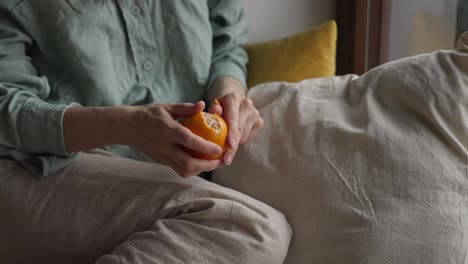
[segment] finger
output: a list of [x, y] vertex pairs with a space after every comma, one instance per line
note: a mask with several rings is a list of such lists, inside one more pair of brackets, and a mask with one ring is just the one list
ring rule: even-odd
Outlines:
[[250, 116], [248, 112], [244, 110], [243, 112], [241, 109], [239, 116], [239, 127], [240, 135], [238, 144], [240, 144], [241, 138], [242, 140], [242, 135], [244, 134], [244, 130], [247, 123], [249, 119], [249, 115]]
[[246, 124], [248, 119], [248, 114], [242, 114], [242, 110], [239, 116], [239, 125], [240, 135], [238, 138], [237, 143], [234, 147], [232, 144], [229, 144], [229, 148], [225, 152], [223, 160], [224, 160], [225, 164], [230, 165], [235, 156], [236, 155], [239, 144], [243, 143], [243, 142], [242, 138], [245, 133], [250, 133], [251, 126], [246, 128]]
[[243, 128], [242, 133], [240, 144], [244, 144], [246, 143], [257, 134], [253, 135], [251, 134], [253, 133], [258, 133], [258, 130], [262, 128], [263, 126], [263, 120], [260, 116], [259, 111], [252, 107], [250, 111], [249, 112], [250, 114]]
[[228, 132], [227, 142], [231, 148], [236, 149], [238, 145], [241, 133], [239, 126], [239, 118], [240, 100], [238, 100], [234, 97], [227, 97], [223, 102], [223, 118], [225, 119], [229, 129]]
[[180, 145], [193, 150], [197, 151], [201, 153], [212, 155], [218, 155], [223, 151], [221, 147], [214, 143], [206, 140], [199, 136], [193, 133], [187, 128], [177, 123], [177, 126], [174, 130], [174, 134], [175, 142]]
[[169, 113], [176, 119], [188, 116], [193, 115], [202, 111], [204, 110], [205, 104], [203, 101], [200, 101], [194, 104], [190, 103], [170, 104], [166, 105], [167, 108]]
[[223, 110], [221, 106], [216, 104], [212, 104], [214, 105], [211, 105], [208, 112], [213, 114], [217, 114], [221, 116], [222, 116]]
[[185, 177], [197, 175], [202, 172], [207, 171], [211, 171], [219, 167], [222, 162], [219, 159], [215, 160], [209, 160], [199, 159], [192, 156], [186, 152], [179, 146], [174, 146], [171, 156], [172, 159], [182, 170], [181, 176]]
[[[248, 127], [246, 132], [244, 132], [247, 120], [252, 116], [252, 111], [256, 111], [253, 105], [253, 102], [249, 99], [245, 99], [247, 100], [243, 100], [239, 108], [239, 117], [238, 126], [239, 134], [238, 136], [236, 135], [237, 140], [236, 140], [235, 144], [231, 143], [229, 144], [230, 146], [226, 151], [226, 152], [223, 158], [225, 164], [230, 165], [236, 154], [238, 147], [242, 140], [242, 135], [246, 133], [250, 133], [250, 132], [252, 125]], [[228, 136], [228, 141], [229, 139], [229, 134]]]
[[256, 137], [257, 137], [261, 130], [263, 129], [264, 123], [263, 119], [260, 118], [257, 122], [253, 127], [248, 138], [247, 138], [245, 143], [249, 142], [250, 141]]
[[[251, 132], [253, 127], [256, 123], [252, 121], [243, 121], [246, 119], [241, 116], [240, 122], [241, 122], [240, 126], [242, 130], [241, 135], [239, 139], [239, 144], [244, 144], [247, 140]], [[230, 165], [232, 162], [236, 154], [238, 149], [238, 144], [235, 148], [231, 147], [227, 149], [223, 157], [223, 161], [226, 165]]]
[[255, 125], [255, 121], [251, 118], [246, 122], [244, 127], [243, 128], [242, 135], [240, 140], [240, 144], [245, 144], [250, 136], [251, 133], [253, 128]]

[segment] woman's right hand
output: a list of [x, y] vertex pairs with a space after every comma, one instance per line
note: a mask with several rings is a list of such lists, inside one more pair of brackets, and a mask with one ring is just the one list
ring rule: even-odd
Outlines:
[[210, 171], [215, 169], [222, 165], [222, 160], [204, 160], [196, 158], [192, 156], [184, 150], [184, 147], [203, 153], [214, 155], [221, 153], [222, 149], [217, 145], [194, 134], [188, 129], [180, 124], [177, 120], [197, 113], [203, 110], [206, 104], [201, 101], [195, 104], [188, 103], [172, 104], [152, 104], [140, 107], [136, 109], [130, 121], [128, 137], [129, 141], [128, 144], [136, 149], [150, 158], [173, 168], [179, 175], [184, 177], [196, 175], [204, 171]]
[[203, 110], [205, 106], [204, 102], [199, 102], [195, 104], [188, 103], [174, 104], [151, 104], [143, 106], [133, 107], [122, 106], [118, 107], [72, 107], [66, 110], [64, 118], [64, 141], [68, 152], [82, 151], [114, 144], [124, 144], [134, 148], [153, 160], [170, 167], [181, 176], [185, 177], [197, 175], [202, 172], [214, 170], [222, 165], [222, 160], [204, 160], [195, 158], [185, 151], [184, 147], [208, 154], [218, 154], [223, 151], [219, 146], [196, 135], [179, 123], [178, 119], [195, 114]]

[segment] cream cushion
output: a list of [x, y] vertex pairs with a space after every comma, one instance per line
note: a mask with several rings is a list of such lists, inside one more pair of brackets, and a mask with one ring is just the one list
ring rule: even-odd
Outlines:
[[307, 80], [297, 84], [279, 83], [264, 84], [251, 89], [248, 94], [258, 108], [265, 122], [265, 126], [260, 135], [251, 143], [241, 146], [232, 165], [217, 170], [212, 177], [215, 182], [248, 194], [269, 204], [284, 212], [295, 232], [285, 264], [344, 263], [466, 263], [468, 254], [468, 59], [467, 53], [451, 51], [439, 51], [386, 64], [360, 77], [352, 75], [328, 78]]

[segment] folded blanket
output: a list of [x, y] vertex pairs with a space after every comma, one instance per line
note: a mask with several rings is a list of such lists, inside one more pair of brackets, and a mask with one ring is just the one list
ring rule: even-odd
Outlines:
[[468, 54], [462, 52], [468, 41], [460, 46], [460, 51], [441, 51], [400, 60], [383, 65], [359, 77], [354, 75], [308, 80], [297, 84], [275, 83], [260, 85], [248, 91], [265, 121], [265, 128], [254, 141], [240, 148], [233, 165], [219, 169], [212, 178], [215, 182], [241, 191], [272, 205], [285, 213], [295, 232], [286, 263], [300, 264], [333, 263], [468, 263]]

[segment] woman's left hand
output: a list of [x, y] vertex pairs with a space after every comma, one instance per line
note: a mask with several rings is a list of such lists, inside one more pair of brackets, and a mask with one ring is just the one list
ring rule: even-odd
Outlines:
[[254, 105], [251, 99], [250, 99], [245, 96], [235, 92], [231, 92], [217, 98], [222, 106], [214, 104], [210, 107], [209, 112], [218, 114], [225, 119], [229, 129], [227, 140], [229, 147], [224, 154], [223, 161], [226, 165], [230, 165], [237, 151], [239, 144], [244, 144], [255, 138], [263, 127], [263, 120]]

